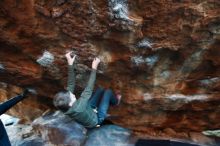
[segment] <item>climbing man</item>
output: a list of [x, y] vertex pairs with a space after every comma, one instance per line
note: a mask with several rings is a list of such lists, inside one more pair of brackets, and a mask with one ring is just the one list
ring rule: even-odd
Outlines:
[[103, 122], [107, 116], [107, 112], [109, 107], [109, 105], [118, 105], [120, 101], [121, 97], [121, 95], [119, 94], [115, 95], [112, 90], [108, 89], [104, 89], [100, 87], [96, 90], [94, 94], [93, 93], [96, 77], [96, 73], [98, 66], [100, 62], [100, 58], [95, 57], [92, 63], [92, 69], [91, 71], [89, 80], [86, 87], [77, 100], [74, 94], [75, 82], [74, 63], [76, 56], [71, 53], [73, 52], [69, 52], [65, 54], [68, 64], [68, 73], [67, 90], [62, 91], [56, 94], [53, 101], [55, 106], [56, 107], [70, 117], [87, 128], [90, 128], [99, 127]]
[[[23, 93], [19, 95], [15, 96], [17, 97], [12, 98], [9, 100], [1, 104], [0, 105], [0, 115], [4, 114], [7, 111], [12, 107], [17, 104], [17, 103], [21, 101], [27, 97], [27, 93], [28, 94], [32, 92], [31, 89], [25, 89]], [[11, 146], [11, 144], [9, 140], [9, 138], [6, 131], [4, 126], [1, 120], [0, 121], [0, 146]]]

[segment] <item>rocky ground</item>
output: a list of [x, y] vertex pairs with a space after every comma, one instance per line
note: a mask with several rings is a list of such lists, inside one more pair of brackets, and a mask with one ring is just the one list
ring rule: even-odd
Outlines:
[[158, 141], [163, 139], [163, 144], [161, 140], [160, 142], [160, 146], [170, 146], [169, 144], [176, 146], [180, 145], [184, 143], [189, 144], [183, 146], [217, 146], [218, 141], [213, 138], [204, 136], [200, 133], [191, 133], [191, 137], [187, 139], [169, 139], [164, 137], [158, 138], [147, 136], [141, 138], [134, 135], [132, 131], [128, 129], [112, 124], [108, 124], [104, 125], [99, 128], [91, 129], [87, 129], [82, 126], [59, 112], [51, 113], [49, 112], [43, 116], [38, 118], [31, 124], [17, 124], [10, 126], [6, 126], [10, 140], [13, 146], [114, 146], [142, 146], [147, 144], [152, 146], [153, 143], [155, 146]]

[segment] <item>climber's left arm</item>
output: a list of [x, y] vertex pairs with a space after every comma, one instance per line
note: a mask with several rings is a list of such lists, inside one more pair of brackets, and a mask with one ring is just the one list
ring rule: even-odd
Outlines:
[[72, 51], [69, 52], [65, 55], [68, 63], [68, 73], [67, 86], [67, 90], [73, 93], [75, 88], [75, 79], [74, 64], [74, 60], [75, 62], [76, 55], [72, 55], [74, 56], [70, 55], [72, 54]]

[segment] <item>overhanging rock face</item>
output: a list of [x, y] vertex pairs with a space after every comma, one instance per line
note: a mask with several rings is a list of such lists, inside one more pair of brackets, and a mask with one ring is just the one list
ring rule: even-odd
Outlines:
[[[86, 83], [93, 57], [98, 56], [103, 60], [98, 72], [97, 83], [107, 88], [120, 89], [123, 94], [122, 104], [115, 110], [111, 109], [112, 121], [116, 123], [140, 132], [146, 132], [152, 135], [170, 135], [174, 136], [180, 133], [179, 137], [186, 136], [180, 132], [198, 131], [219, 128], [220, 120], [220, 101], [219, 97], [220, 81], [220, 2], [211, 0], [193, 1], [185, 1], [169, 0], [159, 1], [105, 0], [84, 0], [80, 1], [64, 0], [38, 0], [16, 1], [9, 0], [0, 2], [0, 75], [1, 81], [6, 83], [23, 87], [28, 86], [34, 87], [38, 91], [39, 99], [51, 99], [56, 92], [66, 86], [67, 64], [64, 55], [66, 51], [73, 50], [78, 57], [76, 65], [77, 79], [77, 95], [82, 90]], [[41, 100], [40, 104], [45, 104], [51, 100]], [[153, 129], [155, 133], [151, 134]]]

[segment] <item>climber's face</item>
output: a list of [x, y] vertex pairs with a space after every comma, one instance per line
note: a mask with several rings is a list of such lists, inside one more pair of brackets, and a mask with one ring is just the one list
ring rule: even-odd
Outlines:
[[69, 92], [70, 94], [70, 99], [69, 106], [72, 107], [72, 106], [76, 100], [76, 99], [75, 95], [71, 92]]

